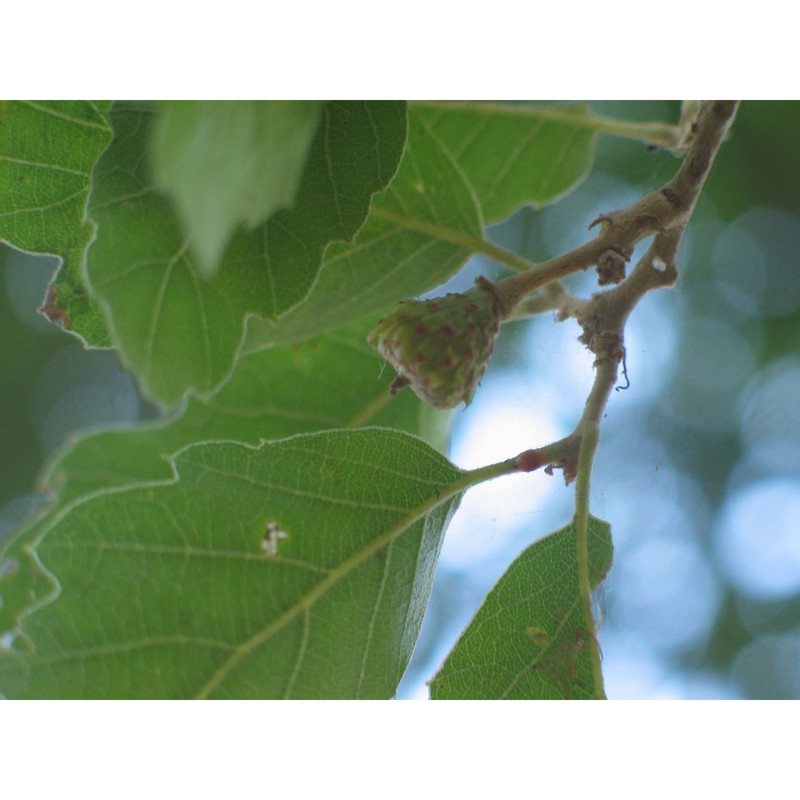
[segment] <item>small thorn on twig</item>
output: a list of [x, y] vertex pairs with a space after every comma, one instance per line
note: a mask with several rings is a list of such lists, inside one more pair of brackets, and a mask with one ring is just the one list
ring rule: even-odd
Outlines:
[[610, 215], [604, 214], [600, 214], [591, 222], [588, 228], [590, 230], [599, 224], [607, 224], [610, 226], [614, 226], [614, 221]]

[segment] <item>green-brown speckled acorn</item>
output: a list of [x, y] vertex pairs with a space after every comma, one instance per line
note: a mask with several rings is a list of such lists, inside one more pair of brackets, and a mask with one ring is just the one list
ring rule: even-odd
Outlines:
[[462, 401], [469, 403], [487, 367], [500, 327], [499, 300], [491, 282], [484, 278], [479, 278], [475, 287], [463, 294], [452, 294], [424, 301], [410, 300], [401, 302], [396, 310], [384, 317], [368, 337], [369, 343], [392, 364], [398, 375], [391, 387], [393, 393], [407, 385], [423, 400], [440, 409], [452, 408]]

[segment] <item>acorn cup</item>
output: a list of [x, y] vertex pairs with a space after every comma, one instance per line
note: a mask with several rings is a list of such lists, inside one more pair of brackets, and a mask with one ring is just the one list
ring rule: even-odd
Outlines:
[[440, 409], [454, 408], [462, 400], [468, 405], [486, 369], [500, 329], [500, 303], [492, 282], [482, 277], [477, 279], [477, 285], [463, 294], [450, 293], [445, 296], [424, 301], [412, 300], [402, 301], [396, 310], [382, 318], [367, 340], [396, 369], [397, 377], [390, 387], [393, 394], [408, 385], [419, 398]]

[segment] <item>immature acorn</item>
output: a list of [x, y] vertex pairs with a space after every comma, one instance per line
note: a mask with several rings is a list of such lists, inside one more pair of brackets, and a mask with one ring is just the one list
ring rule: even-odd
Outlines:
[[445, 296], [424, 301], [410, 300], [402, 301], [397, 309], [382, 319], [368, 337], [369, 343], [392, 364], [398, 375], [391, 387], [392, 394], [407, 385], [423, 400], [440, 409], [454, 408], [461, 400], [469, 404], [488, 364], [500, 327], [500, 303], [492, 282], [480, 276], [476, 286], [463, 294], [450, 293]]

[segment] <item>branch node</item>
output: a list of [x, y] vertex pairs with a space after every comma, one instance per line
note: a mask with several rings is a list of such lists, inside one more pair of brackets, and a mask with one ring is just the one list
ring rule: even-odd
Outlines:
[[665, 187], [661, 189], [661, 195], [676, 209], [680, 208], [682, 204], [681, 198], [678, 193], [666, 185]]
[[639, 214], [634, 217], [634, 221], [637, 226], [648, 229], [652, 231], [664, 234], [667, 230], [664, 224], [658, 217], [653, 214]]
[[626, 263], [630, 260], [624, 253], [621, 248], [613, 247], [601, 254], [598, 260], [596, 268], [598, 276], [598, 284], [601, 286], [620, 283], [625, 277], [626, 273]]

